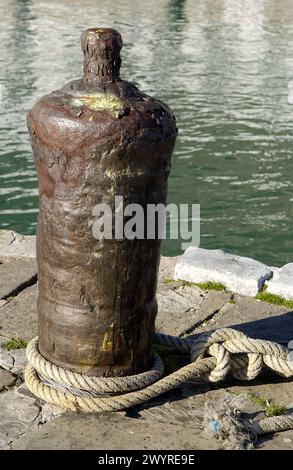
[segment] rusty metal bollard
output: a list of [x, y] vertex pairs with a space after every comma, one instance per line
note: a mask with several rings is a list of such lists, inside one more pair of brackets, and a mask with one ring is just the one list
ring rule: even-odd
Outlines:
[[120, 34], [113, 29], [93, 28], [84, 32], [80, 38], [84, 55], [84, 74], [82, 78], [71, 82], [61, 89], [41, 98], [28, 114], [27, 120], [39, 181], [39, 214], [37, 228], [37, 255], [39, 279], [38, 315], [39, 349], [44, 357], [53, 363], [77, 372], [98, 376], [119, 376], [139, 373], [150, 368], [152, 361], [151, 341], [157, 309], [156, 294], [157, 273], [160, 254], [160, 239], [95, 239], [90, 226], [94, 207], [101, 202], [107, 204], [114, 210], [115, 195], [123, 196], [125, 203], [138, 203], [144, 208], [149, 204], [165, 203], [170, 161], [177, 133], [174, 115], [166, 105], [140, 92], [135, 86], [120, 79], [119, 72], [121, 63], [120, 52], [122, 41]]

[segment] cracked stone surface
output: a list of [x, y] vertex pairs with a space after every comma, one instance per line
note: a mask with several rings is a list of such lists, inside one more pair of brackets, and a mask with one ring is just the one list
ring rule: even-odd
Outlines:
[[279, 342], [287, 345], [289, 341], [293, 339], [293, 312], [285, 307], [274, 305], [248, 297], [239, 297], [234, 305], [229, 303], [229, 309], [221, 310], [209, 321], [195, 329], [196, 333], [230, 326], [239, 330], [252, 337]]
[[[261, 419], [266, 417], [263, 408], [252, 400], [251, 393], [262, 398], [273, 404], [283, 405], [292, 411], [293, 397], [292, 382], [269, 376], [262, 380], [258, 379], [241, 385], [235, 381], [230, 380], [230, 382], [220, 389], [213, 389], [207, 385], [205, 389], [203, 385], [188, 386], [183, 389], [181, 399], [167, 398], [163, 401], [155, 400], [146, 405], [138, 414], [147, 420], [159, 421], [164, 422], [168, 427], [170, 423], [180, 423], [184, 426], [190, 428], [194, 434], [195, 447], [198, 436], [204, 436], [214, 449], [215, 443], [219, 449], [220, 443], [209, 436], [202, 433], [202, 414], [207, 401], [218, 401], [222, 399], [224, 394], [228, 393], [233, 397], [240, 394], [246, 394], [248, 397], [240, 409], [249, 415], [251, 419]], [[293, 449], [293, 430], [258, 437], [258, 441], [256, 447], [264, 450], [277, 449]]]
[[0, 367], [1, 367], [7, 370], [11, 370], [13, 366], [14, 362], [13, 358], [10, 353], [2, 349], [0, 349]]
[[157, 294], [158, 308], [158, 312], [156, 320], [156, 329], [167, 332], [172, 335], [178, 335], [183, 331], [191, 327], [194, 323], [196, 318], [195, 313], [196, 309], [200, 306], [204, 297], [203, 291], [195, 286], [180, 286], [170, 287], [167, 285], [161, 286], [160, 285]]
[[22, 339], [29, 340], [37, 335], [37, 300], [38, 290], [37, 285], [29, 287], [23, 291], [14, 299], [7, 304], [0, 308], [0, 334], [8, 337], [15, 336], [20, 336]]
[[[12, 445], [12, 449], [68, 449], [73, 450], [82, 448], [87, 450], [94, 449], [106, 450], [125, 449], [200, 449], [217, 448], [216, 444], [209, 441], [205, 435], [198, 434], [194, 440], [194, 432], [181, 424], [166, 424], [159, 421], [131, 418], [116, 413], [108, 415], [88, 416], [80, 415], [62, 416], [37, 429], [33, 430], [16, 441]], [[67, 424], [70, 419], [70, 426]]]
[[[130, 417], [123, 412], [106, 415], [83, 415], [67, 413], [52, 420], [38, 427], [31, 428], [29, 433], [25, 433], [11, 444], [12, 449], [87, 449], [106, 449], [110, 450], [121, 449], [180, 449], [185, 450], [212, 449], [217, 450], [221, 443], [203, 431], [202, 418], [205, 405], [207, 401], [220, 401], [228, 392], [233, 398], [237, 394], [245, 392], [248, 398], [240, 409], [252, 418], [260, 419], [265, 417], [263, 409], [249, 398], [250, 393], [256, 394], [266, 399], [271, 400], [272, 404], [282, 404], [286, 406], [293, 402], [292, 389], [291, 384], [287, 382], [269, 383], [256, 383], [242, 386], [229, 383], [224, 389], [216, 389], [212, 390], [210, 386], [185, 387], [181, 393], [173, 394], [152, 401], [140, 408], [133, 410]], [[293, 431], [288, 431], [258, 438], [257, 449], [292, 449]]]
[[222, 292], [216, 291], [210, 290], [212, 291], [208, 291], [205, 297], [193, 316], [193, 326], [192, 324], [193, 329], [201, 325], [208, 320], [214, 316], [223, 306], [227, 305], [227, 303], [231, 298], [231, 294], [227, 292]]
[[22, 257], [27, 258], [36, 258], [36, 236], [24, 236], [10, 230], [0, 230], [0, 261], [6, 260], [10, 258]]
[[25, 349], [19, 349], [7, 351], [0, 348], [0, 367], [9, 371], [13, 374], [18, 376], [23, 377], [24, 371], [28, 361], [27, 360]]
[[0, 391], [1, 391], [14, 385], [17, 379], [16, 378], [12, 373], [7, 370], [0, 368]]
[[25, 349], [19, 349], [15, 350], [10, 350], [9, 352], [10, 354], [13, 358], [13, 366], [11, 370], [11, 372], [12, 372], [17, 375], [23, 377], [25, 367], [26, 367], [28, 361], [27, 360]]
[[180, 258], [175, 269], [175, 279], [181, 279], [195, 283], [214, 282], [222, 284], [230, 290], [245, 295], [254, 296], [259, 292], [265, 281], [271, 277], [272, 273], [271, 268], [258, 261], [250, 258], [233, 255], [220, 250], [210, 250], [194, 247], [189, 247]]
[[10, 390], [0, 393], [0, 448], [8, 448], [11, 442], [12, 442], [24, 433], [29, 430], [31, 426], [37, 418], [39, 414], [39, 408], [34, 398], [18, 395], [15, 389], [10, 389]]
[[1, 281], [0, 288], [0, 298], [11, 296], [15, 295], [16, 291], [26, 286], [26, 287], [35, 280], [36, 281], [37, 272], [37, 268], [35, 259], [29, 258], [22, 258], [18, 259], [12, 260], [11, 259], [7, 262], [0, 264], [0, 277]]
[[[251, 382], [244, 383], [229, 379], [223, 383], [214, 385], [201, 383], [196, 380], [127, 413], [123, 412], [103, 415], [85, 415], [66, 412], [55, 406], [41, 402], [32, 395], [21, 380], [26, 361], [25, 350], [4, 351], [0, 348], [0, 449], [183, 449], [219, 449], [219, 442], [203, 431], [198, 417], [204, 408], [207, 400], [221, 400], [223, 393], [255, 393], [275, 404], [282, 404], [293, 410], [293, 391], [292, 382], [269, 373]], [[157, 329], [170, 334], [181, 334], [192, 326], [194, 334], [226, 326], [236, 327], [253, 337], [270, 339], [285, 343], [293, 339], [293, 313], [285, 308], [258, 301], [253, 298], [236, 295], [231, 299], [231, 294], [225, 292], [207, 291], [172, 280], [178, 257], [170, 258], [163, 257], [160, 266], [158, 289], [159, 312], [157, 319]], [[29, 340], [37, 334], [37, 284], [25, 289], [5, 305], [0, 306], [0, 346], [12, 336], [17, 336]], [[293, 449], [293, 430], [261, 437], [256, 447], [263, 449]], [[263, 417], [264, 413], [260, 406], [248, 400], [243, 411], [257, 417]], [[1, 370], [4, 384], [1, 389]], [[14, 383], [8, 384], [13, 377]]]

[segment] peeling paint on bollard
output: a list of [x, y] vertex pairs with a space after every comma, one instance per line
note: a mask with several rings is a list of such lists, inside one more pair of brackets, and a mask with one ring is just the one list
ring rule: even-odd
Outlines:
[[157, 272], [160, 254], [160, 240], [114, 240], [95, 240], [89, 226], [94, 205], [105, 203], [113, 207], [115, 195], [123, 196], [128, 203], [151, 204], [165, 203], [170, 161], [177, 133], [175, 118], [166, 105], [140, 92], [135, 86], [119, 79], [121, 40], [120, 34], [112, 29], [95, 28], [84, 32], [81, 39], [84, 56], [84, 74], [82, 79], [71, 82], [61, 89], [41, 98], [29, 113], [27, 119], [39, 180], [40, 209], [37, 228], [37, 254], [39, 278], [38, 320], [40, 353], [52, 362], [75, 371], [96, 375], [122, 375], [138, 373], [149, 369], [152, 359], [151, 342], [157, 310], [156, 293]]

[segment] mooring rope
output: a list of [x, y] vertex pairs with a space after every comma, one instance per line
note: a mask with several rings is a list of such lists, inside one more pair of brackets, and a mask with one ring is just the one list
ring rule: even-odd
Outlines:
[[[34, 395], [48, 402], [72, 411], [97, 413], [118, 411], [142, 404], [191, 380], [200, 377], [211, 382], [218, 382], [224, 379], [229, 375], [241, 380], [253, 380], [265, 366], [278, 374], [288, 378], [293, 376], [293, 362], [289, 357], [289, 350], [285, 347], [274, 342], [250, 338], [241, 332], [230, 328], [224, 328], [207, 333], [203, 333], [193, 340], [189, 338], [180, 338], [156, 332], [154, 342], [173, 350], [190, 354], [190, 363], [169, 375], [163, 376], [164, 372], [163, 362], [157, 354], [154, 355], [154, 362], [151, 370], [145, 373], [124, 377], [93, 377], [83, 374], [79, 374], [55, 365], [45, 359], [38, 350], [38, 338], [34, 338], [27, 347], [27, 355], [29, 363], [25, 371], [25, 381], [27, 386]], [[258, 434], [284, 430], [293, 429], [293, 414], [254, 421], [251, 429]]]

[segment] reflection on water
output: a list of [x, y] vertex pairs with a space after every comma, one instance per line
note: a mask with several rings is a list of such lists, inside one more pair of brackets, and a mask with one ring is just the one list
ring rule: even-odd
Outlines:
[[[86, 0], [82, 2], [78, 0], [0, 0], [2, 19], [0, 33], [1, 48], [0, 57], [0, 227], [14, 229], [24, 233], [34, 233], [37, 213], [37, 183], [25, 123], [25, 114], [39, 96], [61, 86], [81, 74], [80, 32], [90, 26], [111, 26], [120, 30], [124, 39], [122, 74], [124, 78], [137, 83], [141, 89], [169, 103], [176, 114], [180, 131], [174, 156], [169, 188], [169, 202], [188, 203], [200, 203], [202, 216], [201, 245], [208, 248], [224, 248], [232, 252], [252, 256], [271, 264], [280, 264], [292, 260], [291, 234], [293, 215], [292, 169], [293, 101], [292, 95], [293, 65], [293, 2], [289, 0], [152, 0], [146, 2], [127, 0]], [[173, 240], [164, 244], [164, 254], [177, 254], [181, 245]]]

